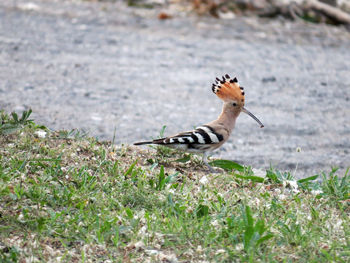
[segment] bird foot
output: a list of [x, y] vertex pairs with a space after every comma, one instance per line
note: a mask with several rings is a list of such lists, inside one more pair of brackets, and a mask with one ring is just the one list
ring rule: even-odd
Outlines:
[[216, 169], [210, 166], [211, 165], [206, 165], [209, 170], [210, 173], [220, 173], [222, 172], [218, 169]]

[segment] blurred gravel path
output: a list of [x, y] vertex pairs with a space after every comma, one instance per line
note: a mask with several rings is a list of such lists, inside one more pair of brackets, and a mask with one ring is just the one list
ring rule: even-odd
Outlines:
[[[157, 136], [162, 126], [167, 125], [166, 134], [172, 134], [212, 120], [220, 113], [221, 103], [211, 91], [211, 84], [215, 77], [227, 73], [238, 78], [246, 92], [246, 107], [262, 120], [266, 128], [262, 129], [246, 115], [241, 115], [231, 140], [213, 156], [232, 159], [248, 165], [266, 168], [271, 164], [280, 169], [294, 170], [298, 162], [297, 176], [302, 177], [323, 170], [329, 170], [330, 166], [340, 166], [343, 172], [350, 164], [350, 34], [341, 28], [279, 21], [266, 22], [251, 18], [238, 18], [230, 20], [191, 17], [160, 21], [156, 19], [157, 10], [148, 10], [128, 8], [120, 4], [60, 1], [17, 1], [3, 0], [0, 4], [0, 108], [19, 111], [32, 107], [36, 121], [54, 129], [66, 129], [77, 128], [89, 130], [90, 134], [105, 139], [111, 139], [116, 128], [116, 143], [128, 143]], [[296, 153], [297, 147], [301, 148], [302, 152]]]

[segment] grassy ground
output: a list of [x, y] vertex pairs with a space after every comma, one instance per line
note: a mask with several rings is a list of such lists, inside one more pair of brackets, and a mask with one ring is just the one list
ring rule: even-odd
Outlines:
[[114, 146], [109, 142], [100, 142], [75, 131], [51, 132], [27, 119], [29, 114], [23, 114], [22, 118], [1, 113], [0, 122], [0, 262], [211, 262], [350, 262], [350, 174], [337, 176], [334, 168], [330, 173], [295, 181], [290, 173], [282, 173], [273, 169], [263, 171], [241, 166], [234, 163], [217, 160], [212, 164], [224, 168], [222, 173], [209, 174], [196, 157], [184, 155], [162, 148], [151, 150], [142, 150], [127, 146]]

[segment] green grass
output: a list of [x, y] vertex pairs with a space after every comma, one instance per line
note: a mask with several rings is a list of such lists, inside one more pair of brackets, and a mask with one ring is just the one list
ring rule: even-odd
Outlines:
[[0, 262], [20, 262], [24, 259], [40, 262], [56, 261], [71, 262], [154, 262], [350, 262], [350, 228], [349, 209], [350, 174], [338, 176], [335, 168], [328, 173], [296, 181], [290, 173], [277, 171], [272, 168], [265, 172], [259, 171], [227, 161], [214, 161], [213, 165], [222, 167], [225, 172], [218, 174], [208, 174], [200, 162], [192, 161], [196, 157], [173, 153], [171, 159], [159, 156], [170, 152], [143, 150], [126, 146], [115, 147], [108, 142], [100, 142], [79, 132], [51, 132], [31, 121], [16, 119], [3, 113], [0, 125], [10, 123], [17, 128], [0, 136]]

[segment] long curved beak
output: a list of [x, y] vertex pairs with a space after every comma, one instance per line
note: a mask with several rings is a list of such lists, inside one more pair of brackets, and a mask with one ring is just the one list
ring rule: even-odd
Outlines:
[[264, 126], [258, 118], [256, 117], [249, 111], [243, 107], [242, 110], [243, 112], [247, 114], [260, 124], [260, 128], [263, 128]]

